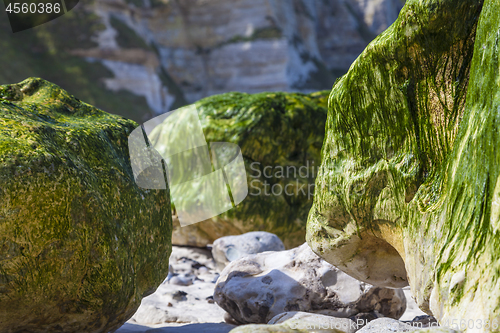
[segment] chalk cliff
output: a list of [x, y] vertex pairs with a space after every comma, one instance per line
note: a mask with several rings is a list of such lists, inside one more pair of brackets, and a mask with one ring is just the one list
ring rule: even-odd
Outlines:
[[0, 73], [0, 83], [16, 82], [30, 76], [44, 77], [62, 86], [76, 96], [110, 112], [141, 121], [210, 95], [233, 91], [252, 93], [267, 91], [290, 91], [309, 92], [331, 88], [336, 78], [346, 72], [352, 62], [373, 38], [394, 22], [403, 4], [401, 0], [338, 0], [328, 1], [306, 0], [95, 0], [82, 2], [72, 11], [60, 18], [31, 30], [12, 35], [7, 22], [0, 22], [0, 47], [9, 51], [0, 55], [0, 62], [10, 64], [9, 70]]

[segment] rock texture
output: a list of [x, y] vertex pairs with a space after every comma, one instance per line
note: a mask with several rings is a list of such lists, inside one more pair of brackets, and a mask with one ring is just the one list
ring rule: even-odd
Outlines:
[[255, 254], [267, 251], [279, 251], [286, 250], [282, 242], [276, 235], [266, 232], [255, 231], [236, 236], [228, 236], [217, 239], [213, 244], [212, 249], [212, 254], [219, 269], [221, 270], [229, 263], [251, 254]]
[[215, 301], [240, 323], [266, 323], [273, 317], [281, 313], [289, 311], [298, 311], [309, 312], [347, 318], [363, 312], [377, 311], [385, 316], [398, 318], [404, 313], [406, 301], [402, 290], [375, 287], [358, 281], [321, 259], [311, 251], [306, 243], [299, 247], [288, 251], [269, 252], [248, 256], [229, 264], [222, 272], [217, 282], [214, 294]]
[[[248, 189], [248, 195], [245, 200], [229, 211], [211, 219], [181, 228], [174, 218], [173, 245], [207, 246], [220, 237], [254, 231], [266, 231], [277, 235], [288, 249], [304, 243], [307, 215], [312, 204], [315, 178], [320, 160], [320, 151], [324, 136], [324, 129], [326, 118], [327, 92], [317, 92], [312, 94], [290, 93], [262, 93], [258, 94], [230, 93], [205, 98], [190, 106], [196, 109], [207, 142], [230, 142], [238, 145], [241, 150], [246, 170]], [[173, 123], [166, 122], [156, 126], [148, 136], [153, 147], [160, 152], [166, 143], [185, 139], [174, 136], [169, 128]], [[198, 199], [199, 190], [186, 190], [183, 197], [195, 203]]]
[[255, 332], [262, 333], [270, 333], [274, 332], [279, 333], [338, 333], [342, 332], [347, 333], [352, 333], [356, 332], [363, 333], [402, 333], [406, 332], [419, 333], [457, 333], [457, 331], [450, 328], [433, 326], [428, 328], [423, 328], [417, 325], [413, 326], [397, 320], [389, 318], [380, 318], [369, 322], [363, 327], [360, 321], [356, 322], [350, 319], [344, 318], [338, 318], [327, 316], [301, 312], [291, 312], [276, 316], [266, 325], [260, 325], [256, 324], [239, 326], [230, 331], [230, 333], [251, 333]]
[[389, 318], [380, 318], [370, 322], [365, 326], [356, 332], [363, 333], [389, 333], [398, 332], [433, 333], [454, 333], [459, 332], [448, 327], [439, 327], [436, 322], [430, 327], [418, 322], [412, 322], [406, 323], [396, 320]]
[[323, 315], [304, 312], [286, 312], [273, 317], [268, 323], [268, 325], [282, 324], [286, 324], [292, 328], [299, 329], [314, 329], [318, 330], [325, 329], [334, 329], [348, 333], [354, 333], [358, 328], [355, 322], [348, 318], [340, 318]]
[[[141, 306], [134, 316], [115, 332], [118, 333], [149, 333], [153, 332], [164, 333], [226, 333], [235, 328], [234, 324], [227, 324], [222, 321], [235, 322], [232, 318], [215, 303], [209, 295], [213, 295], [216, 279], [218, 275], [215, 269], [215, 264], [208, 249], [173, 246], [169, 261], [170, 265], [169, 274], [166, 280], [160, 286], [155, 293], [143, 299]], [[292, 311], [281, 313], [274, 317], [268, 322], [268, 326], [286, 329], [281, 324], [289, 319], [297, 320], [307, 323], [312, 322], [318, 324], [335, 328], [336, 323], [350, 323], [355, 328], [360, 329], [368, 322], [381, 316], [378, 312], [360, 313], [350, 318], [338, 318], [317, 314]], [[422, 312], [416, 309], [408, 290], [404, 290], [407, 301], [406, 311], [400, 319], [400, 321], [406, 320], [406, 324], [417, 327], [436, 327], [435, 319], [429, 316], [421, 316]], [[266, 325], [246, 325], [239, 328], [248, 330], [255, 327], [259, 329], [267, 329]], [[174, 277], [189, 282], [185, 285], [176, 284]], [[182, 291], [187, 295], [180, 295], [174, 299], [173, 292]], [[314, 328], [314, 324], [309, 327]]]
[[230, 331], [230, 333], [269, 333], [273, 332], [280, 333], [298, 333], [319, 332], [324, 333], [328, 332], [333, 333], [355, 333], [357, 328], [352, 320], [345, 318], [338, 318], [302, 312], [295, 312], [286, 317], [283, 321], [279, 320], [275, 323], [265, 325], [253, 324], [240, 326]]
[[403, 3], [401, 0], [339, 0], [327, 1], [305, 0], [209, 0], [89, 0], [78, 4], [76, 8], [58, 19], [13, 37], [7, 20], [0, 21], [0, 62], [8, 65], [0, 74], [0, 83], [17, 82], [28, 76], [40, 76], [56, 82], [80, 98], [107, 110], [142, 122], [155, 115], [210, 95], [233, 91], [253, 93], [265, 91], [298, 91], [307, 92], [330, 88], [337, 77], [346, 72], [352, 62], [373, 38], [394, 22]]
[[380, 318], [370, 322], [365, 326], [357, 332], [361, 333], [379, 333], [400, 332], [410, 332], [418, 330], [418, 328], [413, 327], [409, 325], [394, 319], [390, 318]]
[[432, 318], [435, 320], [433, 317], [428, 315], [424, 312], [420, 310], [413, 297], [411, 293], [411, 288], [408, 286], [403, 288], [403, 292], [405, 293], [406, 303], [406, 311], [403, 316], [398, 319], [401, 321], [411, 321], [417, 318], [417, 320], [421, 319], [422, 321], [427, 322]]
[[216, 270], [214, 261], [208, 249], [177, 247], [173, 246], [172, 254], [169, 260], [171, 266], [169, 274], [165, 280], [153, 294], [143, 299], [140, 307], [128, 323], [138, 325], [143, 325], [149, 327], [162, 326], [173, 323], [177, 324], [188, 323], [219, 323], [224, 321], [225, 311], [214, 302], [213, 295], [215, 283], [219, 275]]
[[[318, 177], [314, 204], [309, 215], [307, 240], [315, 252], [351, 275], [376, 285], [398, 287], [409, 282], [420, 308], [442, 321], [479, 319], [500, 324], [500, 293], [498, 287], [499, 258], [498, 207], [500, 170], [497, 132], [500, 74], [497, 48], [499, 27], [498, 1], [446, 1], [408, 1], [394, 25], [372, 42], [332, 90], [321, 171]], [[492, 325], [469, 329], [473, 331], [495, 330]]]
[[133, 315], [143, 297], [153, 292], [168, 271], [168, 257], [170, 253], [171, 213], [169, 195], [164, 191], [147, 191], [136, 186], [128, 157], [127, 136], [138, 124], [121, 117], [108, 114], [78, 100], [57, 86], [41, 79], [30, 78], [18, 84], [0, 86], [0, 332], [107, 332], [117, 328]]

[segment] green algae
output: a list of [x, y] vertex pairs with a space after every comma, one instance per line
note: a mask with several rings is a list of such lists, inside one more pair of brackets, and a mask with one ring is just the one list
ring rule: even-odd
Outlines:
[[[289, 248], [303, 244], [307, 214], [311, 206], [316, 172], [320, 163], [321, 146], [323, 141], [326, 116], [326, 107], [328, 92], [319, 92], [311, 94], [289, 93], [268, 93], [250, 94], [233, 92], [206, 98], [195, 103], [203, 131], [207, 142], [228, 142], [237, 144], [240, 148], [246, 168], [249, 193], [244, 201], [226, 213], [214, 218], [209, 222], [205, 221], [192, 226], [182, 227], [192, 233], [210, 233], [213, 229], [222, 228], [218, 237], [235, 233], [262, 230], [277, 234]], [[149, 135], [152, 144], [159, 142], [176, 142], [176, 138], [164, 137], [159, 134], [171, 132], [161, 126]], [[185, 197], [192, 197], [194, 203], [198, 192], [185, 192]], [[284, 192], [285, 187], [290, 196]], [[205, 227], [211, 230], [205, 232]]]
[[[297, 246], [303, 243], [308, 212], [312, 203], [313, 186], [315, 181], [315, 171], [321, 160], [320, 150], [324, 137], [324, 126], [326, 119], [327, 92], [319, 92], [308, 95], [296, 93], [264, 93], [252, 95], [237, 93], [230, 93], [204, 99], [197, 103], [200, 116], [207, 142], [231, 142], [239, 145], [244, 159], [249, 187], [249, 195], [243, 202], [220, 217], [222, 219], [244, 221], [250, 230], [263, 230], [277, 234], [287, 247]], [[284, 190], [287, 185], [295, 190], [288, 191], [294, 195], [287, 195], [283, 192], [279, 195], [273, 195], [271, 186]], [[271, 171], [265, 173], [264, 167], [272, 167]], [[270, 185], [266, 193], [265, 183]], [[302, 174], [297, 171], [304, 166]], [[284, 169], [282, 174], [280, 166]]]
[[[499, 200], [500, 158], [498, 143], [500, 69], [499, 54], [500, 26], [499, 1], [488, 0], [483, 3], [479, 1], [408, 1], [395, 24], [373, 42], [353, 65], [347, 75], [337, 82], [331, 93], [326, 138], [322, 154], [324, 171], [318, 176], [317, 186], [332, 181], [340, 183], [337, 197], [327, 191], [317, 192], [308, 223], [308, 241], [319, 254], [348, 271], [354, 268], [346, 261], [361, 256], [359, 243], [352, 252], [342, 250], [353, 243], [339, 241], [347, 235], [366, 237], [373, 235], [385, 241], [395, 248], [394, 256], [402, 255], [412, 290], [421, 308], [444, 322], [463, 319], [480, 321], [483, 331], [497, 331], [500, 323], [499, 264]], [[360, 179], [367, 190], [360, 200], [351, 198], [345, 189], [356, 179]], [[385, 175], [380, 182], [372, 182], [379, 175]]]
[[[465, 110], [452, 151], [444, 169], [445, 179], [440, 199], [442, 204], [430, 212], [430, 221], [438, 221], [441, 237], [436, 240], [437, 257], [435, 264], [436, 273], [434, 277], [435, 289], [430, 301], [441, 305], [438, 315], [453, 316], [466, 316], [470, 310], [470, 299], [474, 298], [484, 309], [481, 315], [484, 320], [500, 320], [500, 296], [498, 292], [499, 264], [498, 260], [500, 240], [498, 233], [498, 179], [500, 179], [500, 155], [497, 148], [500, 139], [497, 128], [499, 117], [498, 110], [500, 106], [500, 68], [498, 46], [500, 39], [500, 17], [498, 11], [499, 1], [485, 1], [478, 24]], [[496, 331], [492, 326], [489, 330]]]
[[128, 135], [138, 125], [133, 121], [106, 113], [78, 100], [57, 86], [41, 79], [30, 78], [16, 85], [0, 86], [0, 124], [0, 279], [0, 327], [3, 332], [16, 332], [26, 330], [32, 332], [58, 331], [73, 332], [91, 331], [104, 333], [117, 328], [135, 312], [142, 297], [152, 292], [164, 278], [168, 270], [168, 259], [171, 249], [171, 215], [169, 198], [165, 191], [143, 190], [136, 186], [128, 157]]
[[[462, 270], [466, 269], [466, 281], [487, 279], [478, 273], [485, 258], [495, 258], [493, 253], [485, 255], [486, 250], [495, 251], [497, 241], [492, 241], [492, 226], [488, 212], [498, 173], [487, 174], [489, 163], [497, 163], [493, 148], [498, 141], [488, 123], [497, 123], [494, 119], [487, 120], [487, 113], [471, 115], [470, 109], [475, 102], [480, 106], [496, 94], [499, 83], [491, 79], [481, 91], [475, 83], [485, 79], [478, 71], [469, 75], [471, 63], [479, 63], [478, 52], [485, 42], [474, 39], [483, 1], [407, 1], [396, 22], [373, 41], [353, 64], [347, 74], [335, 83], [330, 96], [326, 136], [322, 154], [322, 167], [317, 179], [314, 203], [309, 216], [307, 240], [316, 252], [356, 277], [371, 283], [384, 283], [382, 278], [375, 281], [370, 272], [381, 270], [385, 261], [389, 260], [396, 266], [405, 264], [406, 271], [400, 275], [409, 280], [421, 309], [429, 311], [429, 302], [436, 317], [468, 318], [466, 308], [472, 295], [467, 286], [452, 285], [451, 280], [458, 281]], [[359, 266], [363, 251], [371, 251], [384, 260], [374, 260]], [[476, 136], [484, 132], [484, 142], [463, 143], [463, 136]], [[353, 195], [352, 187], [361, 183], [363, 195]], [[489, 53], [487, 63], [494, 67], [497, 59]], [[369, 248], [373, 238], [379, 239], [378, 248]], [[498, 2], [492, 1], [486, 7], [491, 12]], [[460, 170], [456, 165], [460, 160], [464, 165]], [[496, 294], [492, 283], [488, 292]], [[487, 278], [497, 280], [492, 272]], [[453, 295], [448, 301], [449, 287]], [[493, 39], [489, 50], [495, 49]], [[498, 31], [497, 27], [488, 27], [493, 31]], [[488, 318], [492, 313], [481, 313]], [[490, 71], [493, 78], [498, 72]], [[388, 278], [393, 273], [387, 269]], [[497, 107], [490, 103], [492, 111]], [[331, 191], [332, 183], [337, 190]], [[465, 155], [466, 148], [472, 152]]]

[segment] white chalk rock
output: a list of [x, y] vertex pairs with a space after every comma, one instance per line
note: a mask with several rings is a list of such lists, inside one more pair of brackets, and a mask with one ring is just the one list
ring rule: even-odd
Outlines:
[[143, 299], [139, 308], [129, 322], [131, 324], [147, 326], [187, 323], [218, 323], [223, 322], [225, 313], [213, 300], [213, 292], [218, 274], [215, 269], [215, 265], [209, 250], [173, 246], [172, 253], [169, 260], [171, 267], [168, 278], [158, 287], [155, 293]]
[[344, 318], [354, 316], [359, 313], [365, 313], [376, 311], [385, 316], [397, 319], [404, 313], [406, 306], [406, 300], [402, 290], [376, 287], [354, 279], [315, 255], [306, 243], [301, 246], [287, 251], [261, 253], [245, 257], [230, 263], [222, 272], [216, 284], [214, 295], [214, 300], [236, 320], [241, 323], [266, 323], [275, 316], [281, 313], [291, 311], [298, 311], [309, 312]]
[[312, 313], [300, 312], [285, 312], [272, 318], [268, 323], [270, 325], [285, 323], [291, 328], [298, 329], [331, 330], [336, 330], [347, 333], [352, 333], [356, 332], [358, 328], [355, 322], [348, 318], [340, 318]]
[[255, 232], [249, 232], [241, 235], [221, 237], [213, 243], [212, 254], [217, 266], [221, 270], [229, 263], [251, 254], [255, 254], [267, 251], [283, 251], [285, 248], [283, 243], [278, 236], [268, 232], [257, 231]]

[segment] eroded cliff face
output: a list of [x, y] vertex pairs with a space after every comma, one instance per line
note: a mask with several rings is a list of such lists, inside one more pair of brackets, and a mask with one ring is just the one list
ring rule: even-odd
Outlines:
[[[0, 83], [14, 82], [29, 76], [41, 76], [60, 84], [78, 97], [86, 100], [108, 111], [141, 121], [210, 95], [233, 91], [253, 93], [265, 91], [292, 91], [309, 92], [331, 88], [336, 78], [346, 72], [350, 65], [372, 39], [395, 21], [403, 4], [402, 0], [353, 0], [345, 1], [291, 0], [94, 0], [79, 4], [75, 9], [59, 19], [31, 30], [13, 35], [5, 22], [0, 23], [1, 46], [14, 51], [0, 56], [2, 63], [15, 63], [13, 69], [0, 73]], [[87, 83], [98, 81], [100, 88], [89, 88]], [[21, 59], [15, 57], [23, 52]]]

